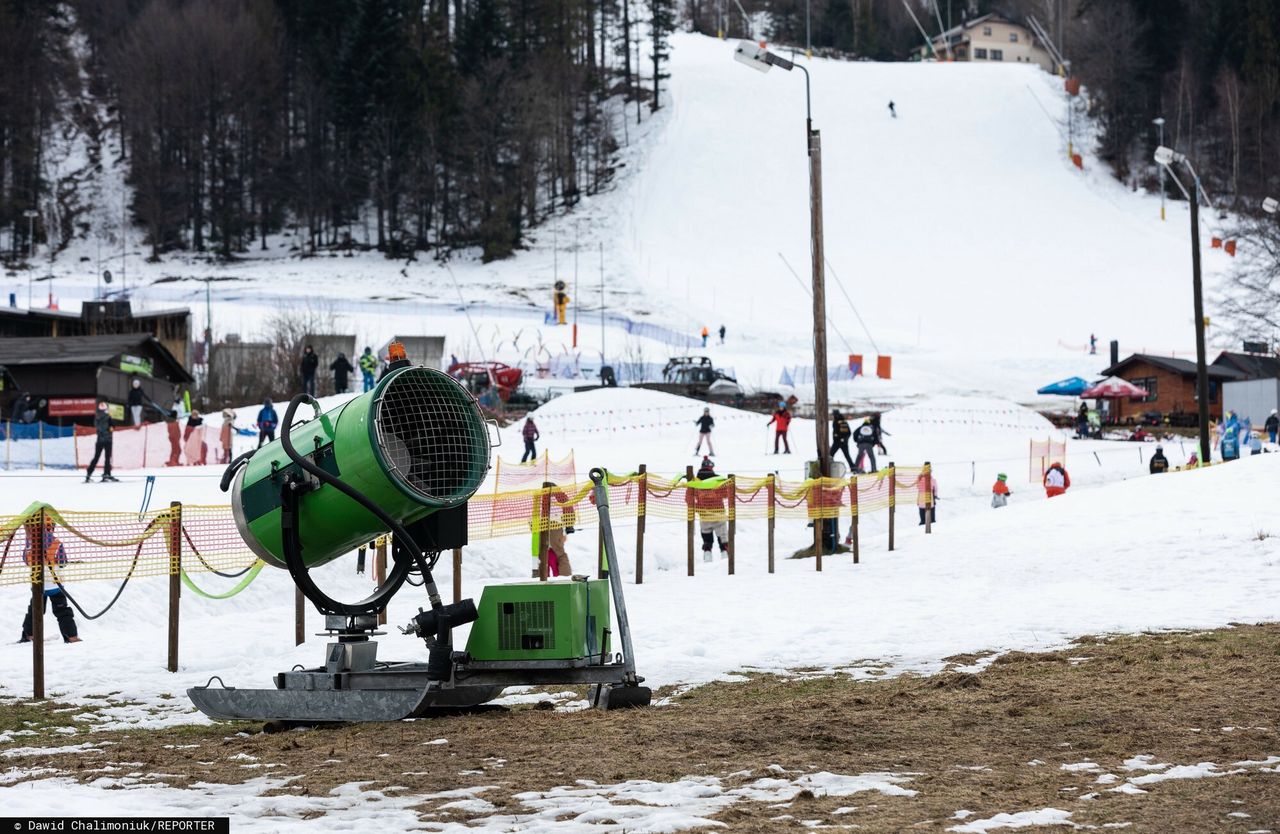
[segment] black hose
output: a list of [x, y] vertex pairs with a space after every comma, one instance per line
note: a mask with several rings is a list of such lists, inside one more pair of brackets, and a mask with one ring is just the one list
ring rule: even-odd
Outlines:
[[[142, 547], [146, 539], [139, 542], [128, 573], [117, 591], [105, 608], [96, 614], [90, 615], [84, 609], [66, 589], [54, 573], [54, 580], [58, 587], [77, 612], [87, 620], [94, 620], [103, 616], [111, 609], [121, 596], [125, 588], [132, 577], [138, 561]], [[46, 565], [45, 571], [51, 570]]]
[[[349, 616], [359, 613], [373, 613], [367, 609], [381, 610], [404, 582], [414, 562], [421, 568], [424, 585], [433, 581], [423, 552], [401, 524], [365, 495], [297, 452], [291, 441], [291, 428], [298, 405], [309, 403], [320, 414], [320, 404], [310, 395], [303, 393], [294, 397], [290, 402], [281, 425], [280, 443], [287, 456], [304, 471], [355, 501], [384, 523], [394, 537], [394, 541], [409, 554], [410, 560], [398, 559], [393, 547], [393, 561], [395, 566], [385, 582], [372, 596], [354, 605], [338, 603], [324, 594], [310, 580], [308, 571], [302, 566], [306, 581], [298, 583], [305, 594], [320, 607], [333, 606]], [[443, 604], [436, 594], [431, 600], [431, 608], [442, 608]], [[295, 574], [295, 582], [301, 578]]]
[[241, 454], [230, 462], [224, 471], [220, 481], [220, 489], [223, 493], [228, 491], [237, 469], [241, 466], [247, 463], [250, 458], [255, 454], [256, 450], [251, 450]]

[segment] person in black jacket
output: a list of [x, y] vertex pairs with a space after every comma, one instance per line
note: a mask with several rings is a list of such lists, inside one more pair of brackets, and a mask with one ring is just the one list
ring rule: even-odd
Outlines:
[[711, 417], [709, 408], [704, 408], [703, 415], [694, 422], [699, 428], [699, 438], [697, 446], [695, 450], [695, 456], [701, 453], [703, 442], [705, 441], [708, 451], [708, 455], [713, 457], [715, 455], [711, 440], [711, 433], [715, 423], [714, 418]]
[[349, 361], [342, 352], [339, 352], [337, 357], [329, 367], [333, 373], [335, 394], [343, 394], [347, 393], [348, 385], [348, 375], [354, 372], [355, 368]]
[[851, 471], [854, 467], [854, 463], [851, 457], [848, 444], [852, 433], [848, 423], [839, 410], [834, 410], [832, 423], [833, 437], [830, 453], [833, 460], [836, 459], [838, 453], [842, 451]]
[[308, 344], [305, 348], [300, 364], [300, 372], [303, 392], [312, 396], [316, 395], [315, 375], [319, 364], [319, 358], [315, 353], [312, 345]]
[[140, 380], [136, 377], [132, 379], [130, 391], [127, 396], [127, 403], [132, 419], [132, 425], [142, 425], [142, 416], [145, 399]]
[[1162, 446], [1157, 446], [1154, 454], [1149, 463], [1149, 472], [1152, 474], [1163, 473], [1169, 471], [1169, 462], [1163, 453]]
[[96, 435], [94, 455], [89, 465], [85, 479], [86, 483], [90, 482], [100, 457], [105, 455], [101, 482], [114, 482], [118, 480], [111, 474], [112, 462], [112, 449], [111, 418], [108, 412], [107, 400], [101, 399], [97, 403], [97, 407], [94, 417], [94, 424]]

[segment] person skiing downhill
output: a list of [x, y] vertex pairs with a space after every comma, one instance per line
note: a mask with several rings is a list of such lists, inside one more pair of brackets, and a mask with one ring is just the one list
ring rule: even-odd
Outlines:
[[704, 408], [703, 415], [694, 422], [699, 428], [699, 437], [697, 446], [695, 449], [695, 456], [701, 453], [703, 443], [706, 443], [708, 456], [714, 457], [715, 455], [713, 446], [711, 440], [711, 433], [715, 423], [714, 418], [711, 417], [709, 408]]
[[785, 402], [780, 401], [768, 424], [775, 426], [774, 450], [773, 454], [778, 454], [779, 440], [784, 445], [786, 455], [791, 453], [787, 436], [789, 425], [792, 419], [792, 415]]
[[850, 453], [848, 444], [852, 433], [848, 423], [839, 410], [833, 410], [832, 431], [833, 438], [830, 453], [833, 460], [837, 458], [838, 453], [842, 452], [851, 471], [854, 467], [854, 463]]
[[888, 104], [888, 109], [892, 119], [897, 117], [895, 104], [891, 99]]
[[94, 419], [94, 425], [96, 436], [94, 454], [86, 472], [85, 483], [90, 483], [100, 456], [104, 456], [103, 473], [100, 482], [113, 482], [119, 480], [111, 474], [112, 464], [112, 434], [111, 419], [108, 409], [108, 402], [104, 399], [100, 399], [97, 403]]

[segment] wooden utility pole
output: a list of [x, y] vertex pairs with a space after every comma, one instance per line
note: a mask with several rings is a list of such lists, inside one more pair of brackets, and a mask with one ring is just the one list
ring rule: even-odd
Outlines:
[[540, 511], [538, 528], [534, 533], [538, 557], [538, 581], [548, 581], [548, 563], [547, 546], [551, 505], [551, 490], [555, 485], [548, 481], [543, 483], [541, 493], [538, 498]]
[[644, 554], [644, 540], [647, 504], [647, 468], [646, 464], [640, 464], [639, 469], [637, 509], [636, 556], [635, 578], [636, 584], [643, 584]]
[[820, 132], [813, 129], [811, 119], [807, 123], [810, 170], [810, 195], [814, 363], [815, 385], [815, 428], [820, 477], [828, 477], [830, 472], [828, 426], [829, 422], [825, 296], [822, 187]]

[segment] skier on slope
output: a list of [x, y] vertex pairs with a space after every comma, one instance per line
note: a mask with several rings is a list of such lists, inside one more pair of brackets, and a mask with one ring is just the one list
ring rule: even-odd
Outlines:
[[792, 415], [785, 402], [779, 402], [778, 406], [767, 425], [775, 425], [775, 432], [774, 455], [778, 454], [779, 440], [784, 445], [786, 455], [791, 453], [787, 436], [789, 425], [792, 419]]
[[714, 418], [710, 416], [710, 408], [704, 408], [703, 415], [694, 422], [699, 427], [699, 438], [697, 446], [695, 450], [695, 456], [701, 453], [702, 446], [705, 441], [709, 456], [714, 457], [715, 455], [713, 446], [711, 440], [711, 433], [715, 423]]
[[848, 423], [839, 410], [833, 410], [832, 433], [833, 437], [830, 452], [833, 461], [837, 458], [838, 453], [842, 451], [851, 471], [855, 467], [850, 453], [848, 444], [852, 433]]
[[897, 117], [895, 104], [891, 99], [888, 104], [888, 109], [892, 119]]
[[1273, 408], [1264, 423], [1264, 427], [1269, 437], [1270, 444], [1276, 444], [1278, 435], [1280, 432], [1280, 417], [1278, 417], [1278, 410]]
[[271, 398], [267, 396], [257, 416], [256, 421], [259, 431], [258, 449], [262, 446], [264, 442], [275, 441], [275, 431], [279, 421], [278, 415], [273, 406]]

